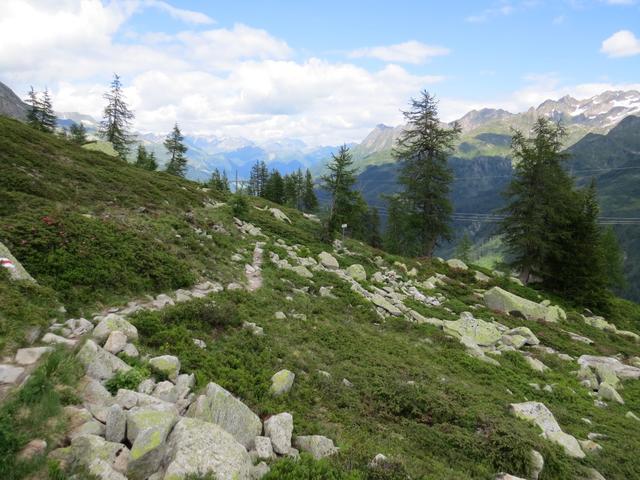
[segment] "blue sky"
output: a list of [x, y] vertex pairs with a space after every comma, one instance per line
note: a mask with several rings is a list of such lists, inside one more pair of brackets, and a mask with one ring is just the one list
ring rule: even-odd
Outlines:
[[137, 112], [136, 127], [144, 131], [165, 132], [176, 119], [191, 133], [247, 137], [259, 140], [295, 137], [314, 145], [359, 140], [377, 123], [399, 124], [399, 110], [424, 87], [440, 97], [442, 118], [453, 120], [472, 108], [497, 107], [518, 111], [567, 93], [583, 99], [607, 89], [640, 88], [640, 0], [426, 1], [237, 1], [231, 2], [196, 0], [8, 0], [0, 24], [0, 79], [23, 95], [28, 85], [51, 89], [57, 109], [99, 115], [102, 104], [101, 94], [114, 70], [122, 75], [130, 101]]

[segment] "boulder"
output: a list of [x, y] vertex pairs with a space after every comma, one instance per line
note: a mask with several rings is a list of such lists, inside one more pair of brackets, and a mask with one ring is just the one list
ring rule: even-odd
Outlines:
[[119, 371], [126, 372], [132, 368], [119, 358], [100, 347], [92, 340], [87, 340], [78, 353], [77, 358], [84, 367], [87, 375], [101, 381], [110, 379]]
[[461, 260], [454, 258], [446, 261], [446, 262], [450, 269], [464, 271], [468, 270], [468, 266]]
[[610, 332], [615, 333], [617, 330], [616, 326], [606, 321], [604, 317], [598, 316], [593, 316], [587, 317], [583, 316], [584, 322], [589, 325], [597, 329]]
[[540, 320], [550, 322], [555, 322], [566, 319], [566, 315], [564, 311], [558, 307], [550, 306], [545, 306], [523, 298], [502, 289], [496, 286], [485, 292], [483, 297], [486, 305], [489, 309], [507, 314], [514, 312], [518, 312], [524, 316], [527, 320]]
[[530, 450], [530, 474], [531, 480], [538, 480], [538, 479], [544, 468], [544, 458], [541, 453], [535, 450]]
[[278, 220], [289, 223], [290, 224], [292, 223], [288, 216], [278, 208], [272, 208], [274, 207], [270, 208], [269, 209], [269, 210], [274, 217]]
[[105, 438], [107, 441], [121, 443], [125, 439], [125, 435], [127, 419], [127, 415], [120, 405], [115, 404], [108, 408], [106, 421]]
[[598, 364], [595, 369], [599, 382], [605, 382], [615, 388], [621, 387], [619, 378], [617, 376], [614, 370], [610, 365], [606, 364]]
[[120, 443], [110, 442], [96, 435], [87, 435], [76, 436], [71, 442], [70, 451], [70, 456], [73, 462], [82, 465], [88, 466], [88, 464], [95, 460], [100, 460], [106, 462], [110, 467], [114, 463], [119, 453], [126, 447]]
[[517, 327], [509, 330], [504, 333], [504, 335], [517, 335], [525, 338], [526, 340], [525, 344], [527, 345], [534, 346], [540, 344], [539, 340], [531, 330], [527, 327], [521, 326], [522, 327]]
[[18, 460], [30, 460], [35, 457], [46, 453], [47, 443], [44, 439], [34, 439], [29, 442], [26, 446], [21, 449], [17, 456]]
[[476, 319], [468, 312], [464, 312], [460, 315], [460, 319], [456, 321], [444, 321], [443, 326], [444, 332], [459, 339], [465, 337], [473, 341], [476, 345], [483, 346], [495, 345], [502, 336], [502, 334], [495, 324], [480, 319]]
[[139, 352], [136, 346], [130, 343], [127, 343], [124, 348], [122, 352], [129, 357], [136, 358], [139, 356]]
[[100, 459], [96, 459], [91, 461], [87, 467], [88, 472], [93, 476], [92, 478], [98, 477], [101, 480], [127, 480], [127, 478], [121, 473], [116, 470], [112, 465], [107, 462]]
[[4, 244], [0, 242], [0, 267], [4, 267], [9, 273], [10, 278], [13, 280], [22, 280], [34, 283], [36, 282], [17, 259], [13, 256], [8, 248]]
[[175, 426], [167, 441], [167, 455], [165, 461], [167, 465], [164, 480], [182, 480], [188, 475], [211, 473], [217, 480], [247, 480], [251, 478], [252, 465], [250, 457], [245, 448], [235, 440], [233, 436], [215, 424], [192, 418], [182, 418]]
[[599, 387], [598, 392], [599, 397], [605, 400], [614, 401], [620, 404], [624, 404], [624, 400], [613, 386], [606, 382], [602, 382]]
[[334, 256], [327, 252], [321, 252], [318, 256], [319, 263], [326, 268], [331, 270], [335, 270], [339, 269], [339, 264]]
[[548, 367], [544, 365], [541, 361], [533, 357], [529, 356], [525, 356], [524, 358], [527, 364], [534, 370], [540, 373], [543, 373], [546, 369], [547, 371]]
[[283, 369], [274, 374], [271, 378], [271, 385], [270, 390], [273, 395], [277, 396], [281, 395], [290, 391], [293, 385], [295, 378], [295, 374], [289, 370]]
[[262, 424], [259, 417], [247, 406], [224, 388], [214, 383], [209, 383], [205, 395], [200, 395], [188, 409], [187, 416], [216, 424], [233, 436], [237, 442], [248, 448], [254, 440], [262, 432]]
[[304, 278], [313, 278], [313, 274], [307, 267], [300, 265], [298, 265], [291, 268], [291, 270], [295, 273]]
[[255, 451], [257, 458], [261, 460], [269, 460], [275, 457], [275, 455], [270, 437], [262, 436], [255, 437], [253, 446]]
[[16, 352], [15, 359], [15, 363], [22, 365], [31, 365], [35, 363], [46, 353], [51, 351], [53, 347], [33, 347], [29, 348], [24, 348], [20, 349]]
[[285, 313], [281, 311], [279, 311], [274, 314], [276, 315], [274, 315], [277, 320], [286, 320], [286, 318], [287, 318]]
[[127, 343], [127, 338], [125, 334], [117, 330], [110, 333], [103, 347], [106, 351], [115, 355], [123, 351]]
[[513, 414], [517, 417], [535, 423], [542, 431], [544, 436], [551, 441], [558, 444], [563, 447], [567, 455], [577, 458], [584, 458], [585, 455], [576, 439], [572, 436], [563, 432], [552, 413], [545, 405], [539, 402], [525, 402], [523, 403], [511, 404], [510, 408]]
[[359, 281], [366, 281], [367, 277], [366, 271], [362, 265], [358, 264], [354, 264], [347, 267], [346, 271], [354, 280]]
[[62, 336], [49, 332], [42, 337], [41, 341], [44, 343], [58, 345], [62, 345], [67, 347], [72, 348], [77, 344], [77, 340], [68, 339]]
[[613, 371], [619, 379], [640, 379], [640, 368], [624, 364], [614, 357], [608, 357], [587, 355], [583, 355], [578, 358], [578, 364], [582, 366], [587, 366], [595, 369], [599, 365], [605, 365]]
[[175, 422], [177, 417], [171, 417], [171, 421], [166, 421], [160, 422], [139, 432], [136, 436], [131, 448], [127, 470], [127, 477], [131, 480], [146, 480], [151, 475], [159, 470], [166, 453], [166, 440]]
[[383, 309], [389, 313], [394, 316], [401, 316], [402, 312], [398, 308], [392, 304], [379, 294], [376, 293], [371, 296], [370, 300], [377, 306]]
[[136, 327], [119, 315], [113, 313], [108, 315], [98, 323], [98, 324], [94, 329], [92, 334], [97, 343], [102, 344], [109, 336], [114, 331], [120, 331], [126, 336], [129, 341], [138, 341], [138, 333]]
[[272, 416], [264, 422], [264, 427], [265, 435], [269, 437], [275, 452], [281, 454], [287, 454], [291, 448], [291, 438], [293, 430], [293, 418], [291, 414], [285, 412]]
[[175, 423], [178, 417], [178, 413], [176, 409], [173, 405], [167, 406], [160, 404], [156, 405], [135, 407], [128, 411], [126, 415], [126, 437], [133, 444], [139, 435], [146, 430], [156, 430], [160, 431], [169, 430]]
[[338, 452], [338, 448], [334, 444], [332, 440], [326, 437], [318, 435], [312, 435], [308, 436], [295, 436], [294, 445], [297, 449], [310, 453], [314, 459], [318, 460], [332, 455]]
[[491, 280], [491, 277], [479, 271], [475, 271], [474, 276], [475, 281], [482, 283], [485, 283]]
[[162, 373], [166, 375], [172, 381], [176, 380], [180, 370], [180, 360], [176, 356], [168, 355], [164, 355], [156, 357], [150, 359], [149, 363], [153, 368]]

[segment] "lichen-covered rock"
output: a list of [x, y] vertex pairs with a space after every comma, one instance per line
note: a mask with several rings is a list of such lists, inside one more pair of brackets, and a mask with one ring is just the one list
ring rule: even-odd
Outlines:
[[447, 265], [451, 268], [455, 270], [459, 270], [464, 271], [468, 270], [468, 266], [461, 260], [453, 258], [446, 261]]
[[321, 252], [318, 256], [319, 263], [326, 268], [331, 270], [335, 270], [339, 269], [339, 264], [337, 260], [334, 256], [327, 252]]
[[119, 358], [100, 347], [92, 340], [87, 340], [77, 355], [77, 359], [85, 368], [87, 375], [101, 381], [110, 379], [119, 371], [126, 372], [132, 368]]
[[545, 365], [539, 360], [533, 357], [528, 356], [524, 357], [524, 358], [527, 364], [534, 370], [540, 373], [542, 373], [549, 368]]
[[614, 387], [606, 382], [600, 384], [598, 391], [598, 395], [605, 400], [614, 401], [620, 404], [625, 404], [623, 399]]
[[616, 326], [606, 321], [603, 317], [599, 316], [595, 316], [587, 317], [583, 316], [584, 322], [589, 325], [597, 329], [610, 332], [615, 333], [617, 330]]
[[123, 351], [127, 343], [127, 336], [123, 333], [117, 330], [110, 333], [103, 347], [106, 351], [115, 355]]
[[254, 438], [253, 448], [258, 459], [264, 460], [268, 460], [274, 458], [275, 456], [271, 440], [269, 437], [263, 436], [258, 436]]
[[88, 466], [89, 463], [97, 459], [105, 462], [109, 465], [112, 465], [120, 451], [125, 447], [121, 443], [109, 442], [99, 436], [86, 434], [78, 436], [73, 439], [71, 443], [70, 452], [72, 460], [76, 463]]
[[345, 270], [354, 280], [359, 281], [366, 281], [367, 277], [366, 271], [362, 265], [358, 264], [352, 264]]
[[145, 480], [159, 469], [166, 453], [166, 440], [177, 418], [173, 417], [172, 422], [158, 423], [155, 426], [144, 429], [138, 433], [132, 445], [127, 468], [127, 475], [130, 480]]
[[313, 273], [304, 266], [300, 265], [298, 265], [291, 268], [291, 270], [295, 273], [304, 278], [313, 278]]
[[585, 455], [576, 439], [572, 436], [562, 431], [554, 416], [545, 405], [539, 402], [525, 402], [510, 405], [511, 410], [516, 417], [535, 423], [542, 431], [545, 437], [563, 447], [567, 455], [577, 458], [584, 458]]
[[108, 315], [98, 323], [98, 324], [94, 329], [92, 335], [96, 341], [101, 344], [106, 340], [113, 331], [120, 331], [126, 336], [129, 341], [138, 341], [138, 333], [136, 327], [121, 316], [113, 313]]
[[624, 364], [614, 357], [608, 357], [587, 355], [583, 355], [578, 358], [578, 364], [582, 366], [587, 366], [595, 369], [599, 365], [605, 365], [611, 369], [616, 374], [619, 379], [640, 379], [640, 368]]
[[527, 327], [522, 326], [511, 329], [504, 333], [504, 335], [517, 335], [525, 338], [526, 340], [525, 344], [532, 346], [539, 345], [540, 341], [531, 330]]
[[115, 470], [112, 465], [107, 462], [100, 459], [96, 459], [87, 464], [87, 469], [90, 474], [102, 480], [127, 480], [127, 478], [121, 473]]
[[163, 356], [154, 357], [149, 360], [149, 364], [155, 369], [161, 372], [166, 375], [170, 380], [174, 381], [176, 380], [180, 370], [180, 360], [176, 356], [168, 355], [161, 355]]
[[199, 474], [212, 473], [217, 480], [247, 480], [251, 478], [252, 465], [250, 457], [245, 448], [235, 440], [233, 436], [215, 424], [192, 418], [182, 418], [175, 426], [167, 441], [167, 455], [165, 461], [167, 465], [164, 480], [181, 480], [190, 474]]
[[529, 320], [541, 320], [549, 322], [555, 322], [566, 319], [566, 314], [560, 307], [550, 306], [546, 306], [533, 302], [506, 291], [496, 286], [484, 293], [484, 299], [485, 303], [489, 309], [508, 314], [514, 312], [518, 312]]
[[482, 346], [488, 346], [496, 344], [502, 335], [499, 329], [493, 324], [480, 319], [476, 319], [468, 312], [463, 312], [458, 321], [444, 321], [443, 326], [444, 332], [459, 339], [465, 337], [472, 340], [476, 344]]
[[269, 437], [275, 452], [281, 454], [287, 454], [291, 447], [291, 438], [293, 430], [293, 418], [291, 414], [285, 412], [272, 416], [264, 422], [265, 435]]
[[398, 308], [392, 304], [379, 294], [373, 294], [370, 299], [373, 304], [383, 309], [389, 313], [394, 316], [401, 316], [402, 312]]
[[298, 449], [309, 453], [317, 460], [330, 456], [338, 452], [338, 448], [334, 444], [332, 440], [326, 437], [318, 435], [312, 435], [308, 436], [296, 436], [294, 440], [294, 446]]
[[256, 436], [260, 435], [263, 427], [259, 417], [247, 406], [224, 388], [214, 383], [210, 383], [207, 387], [205, 395], [200, 395], [188, 409], [187, 416], [216, 424], [229, 433], [241, 444], [246, 447], [250, 446]]
[[105, 434], [105, 438], [107, 441], [120, 443], [125, 439], [125, 435], [127, 419], [127, 415], [120, 405], [115, 404], [108, 408]]
[[273, 395], [277, 396], [281, 395], [290, 391], [293, 385], [295, 378], [295, 374], [289, 370], [283, 369], [278, 372], [271, 377], [271, 385], [270, 390]]
[[162, 404], [149, 406], [139, 407], [135, 407], [128, 411], [126, 415], [126, 437], [132, 444], [143, 431], [150, 429], [156, 429], [161, 431], [166, 429], [170, 429], [176, 422], [178, 415], [176, 408], [172, 405], [168, 407]]
[[605, 382], [612, 386], [612, 387], [617, 388], [620, 386], [620, 381], [614, 370], [610, 365], [606, 364], [598, 364], [595, 369], [599, 382]]

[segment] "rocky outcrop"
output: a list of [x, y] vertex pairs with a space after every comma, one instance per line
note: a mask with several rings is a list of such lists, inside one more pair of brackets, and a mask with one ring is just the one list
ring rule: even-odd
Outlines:
[[84, 367], [89, 376], [98, 380], [107, 380], [113, 377], [119, 371], [126, 372], [132, 368], [119, 358], [103, 349], [92, 340], [87, 340], [84, 345], [77, 354], [77, 358]]
[[580, 446], [579, 442], [572, 436], [563, 432], [552, 413], [545, 405], [539, 402], [525, 402], [510, 405], [511, 410], [516, 417], [535, 423], [542, 431], [544, 436], [549, 440], [563, 447], [567, 455], [577, 458], [584, 458], [585, 455]]
[[554, 306], [549, 306], [533, 302], [506, 291], [496, 286], [484, 293], [484, 301], [488, 308], [492, 310], [507, 314], [519, 314], [530, 320], [539, 320], [549, 322], [555, 322], [566, 319], [566, 313], [560, 307]]

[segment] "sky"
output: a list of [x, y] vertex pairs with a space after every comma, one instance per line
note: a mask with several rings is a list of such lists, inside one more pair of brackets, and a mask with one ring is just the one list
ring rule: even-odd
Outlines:
[[280, 0], [2, 0], [0, 19], [0, 80], [24, 98], [29, 87], [50, 90], [56, 111], [85, 113], [100, 118], [104, 103], [102, 96], [115, 72], [120, 74], [128, 101], [135, 112], [135, 130], [163, 134], [177, 121], [186, 134], [242, 137], [257, 141], [297, 138], [313, 146], [358, 142], [377, 124], [397, 125], [403, 122], [401, 111], [423, 88], [438, 97], [442, 120], [452, 121], [471, 110], [487, 107], [520, 112], [545, 100], [569, 94], [581, 99], [612, 89], [640, 89], [640, 0], [485, 0], [438, 1]]

